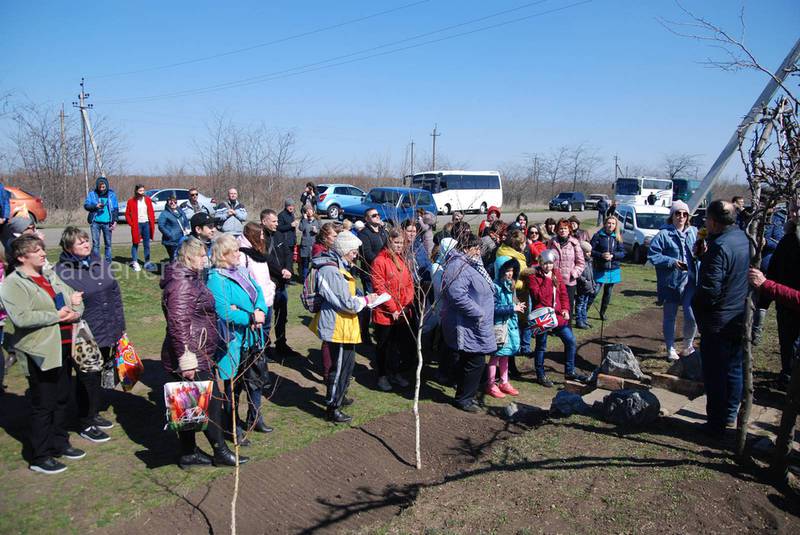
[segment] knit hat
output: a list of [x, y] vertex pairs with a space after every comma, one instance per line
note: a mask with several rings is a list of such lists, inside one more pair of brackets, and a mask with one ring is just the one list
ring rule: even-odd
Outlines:
[[546, 249], [540, 254], [539, 261], [540, 264], [551, 263], [555, 263], [557, 256], [555, 251], [551, 249]]
[[360, 231], [365, 227], [365, 223], [361, 220], [357, 220], [354, 224], [353, 226], [354, 226], [356, 230]]
[[584, 253], [589, 253], [592, 251], [592, 247], [590, 243], [586, 241], [580, 241], [580, 245]]
[[581, 222], [579, 218], [577, 216], [573, 215], [567, 220], [572, 223], [572, 222], [577, 223], [580, 227]]
[[295, 204], [293, 200], [294, 199], [288, 198], [285, 199], [284, 207], [294, 206]]
[[687, 213], [690, 213], [689, 207], [685, 202], [678, 200], [672, 202], [670, 213], [670, 217], [674, 215], [677, 211], [683, 211]]
[[335, 252], [341, 256], [344, 256], [348, 253], [359, 248], [363, 242], [351, 232], [342, 232], [337, 235], [332, 247]]

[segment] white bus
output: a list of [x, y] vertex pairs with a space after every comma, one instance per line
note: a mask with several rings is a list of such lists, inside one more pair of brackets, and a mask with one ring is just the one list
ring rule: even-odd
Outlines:
[[639, 177], [619, 177], [614, 185], [614, 198], [618, 204], [648, 205], [671, 207], [673, 198], [673, 185], [671, 179], [663, 179], [641, 176]]
[[440, 170], [417, 173], [411, 176], [411, 186], [432, 192], [440, 213], [448, 214], [456, 210], [464, 212], [471, 211], [485, 213], [490, 206], [502, 207], [502, 183], [500, 175], [497, 171]]

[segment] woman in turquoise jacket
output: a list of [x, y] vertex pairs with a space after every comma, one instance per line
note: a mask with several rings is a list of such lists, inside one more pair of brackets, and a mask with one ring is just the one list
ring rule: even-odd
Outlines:
[[[494, 318], [494, 324], [496, 332], [501, 325], [505, 325], [505, 340], [501, 345], [498, 340], [498, 349], [490, 359], [487, 368], [487, 379], [486, 394], [496, 398], [504, 398], [506, 394], [516, 396], [520, 392], [511, 385], [508, 378], [509, 359], [514, 357], [520, 350], [520, 328], [517, 314], [525, 311], [526, 305], [515, 300], [515, 285], [520, 273], [520, 265], [516, 259], [506, 256], [501, 256], [495, 259], [494, 270], [494, 291], [495, 295]], [[496, 383], [496, 375], [499, 367], [500, 381]]]
[[[219, 377], [225, 381], [226, 400], [223, 417], [224, 426], [228, 429], [232, 428], [232, 399], [236, 398], [234, 381], [244, 381], [238, 375], [242, 353], [259, 344], [259, 334], [265, 321], [267, 308], [260, 286], [252, 279], [247, 271], [239, 266], [239, 246], [237, 240], [230, 234], [222, 234], [212, 244], [212, 261], [214, 268], [210, 271], [207, 285], [214, 297], [221, 342], [215, 357]], [[249, 391], [248, 400], [248, 421], [252, 416], [254, 422], [259, 418], [260, 398]]]

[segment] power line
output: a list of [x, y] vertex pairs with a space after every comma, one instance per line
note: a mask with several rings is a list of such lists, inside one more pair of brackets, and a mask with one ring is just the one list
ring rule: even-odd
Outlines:
[[122, 104], [191, 96], [232, 88], [256, 84], [277, 79], [286, 78], [299, 75], [400, 52], [488, 30], [566, 10], [575, 7], [592, 2], [592, 0], [583, 0], [548, 10], [454, 34], [356, 58], [335, 62], [340, 59], [348, 58], [402, 43], [415, 40], [433, 34], [439, 34], [443, 31], [471, 24], [548, 1], [548, 0], [539, 0], [521, 6], [443, 28], [404, 39], [384, 44], [301, 66], [252, 77], [209, 86], [176, 92], [140, 97], [134, 97], [104, 101], [107, 104]]
[[190, 64], [198, 63], [245, 52], [282, 43], [339, 28], [416, 6], [431, 1], [429, 0], [421, 0], [357, 18], [299, 33], [266, 42], [215, 54], [182, 61], [150, 67], [128, 71], [92, 76], [86, 77], [93, 79], [101, 79], [124, 76], [167, 69]]

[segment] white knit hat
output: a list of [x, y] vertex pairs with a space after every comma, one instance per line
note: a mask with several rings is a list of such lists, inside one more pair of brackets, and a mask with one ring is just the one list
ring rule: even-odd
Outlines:
[[341, 256], [344, 256], [351, 251], [356, 250], [362, 245], [362, 241], [351, 232], [347, 231], [342, 231], [337, 236], [332, 247], [335, 252]]
[[672, 203], [670, 211], [670, 216], [674, 215], [677, 211], [683, 211], [689, 214], [690, 212], [688, 205], [684, 201], [677, 200]]

